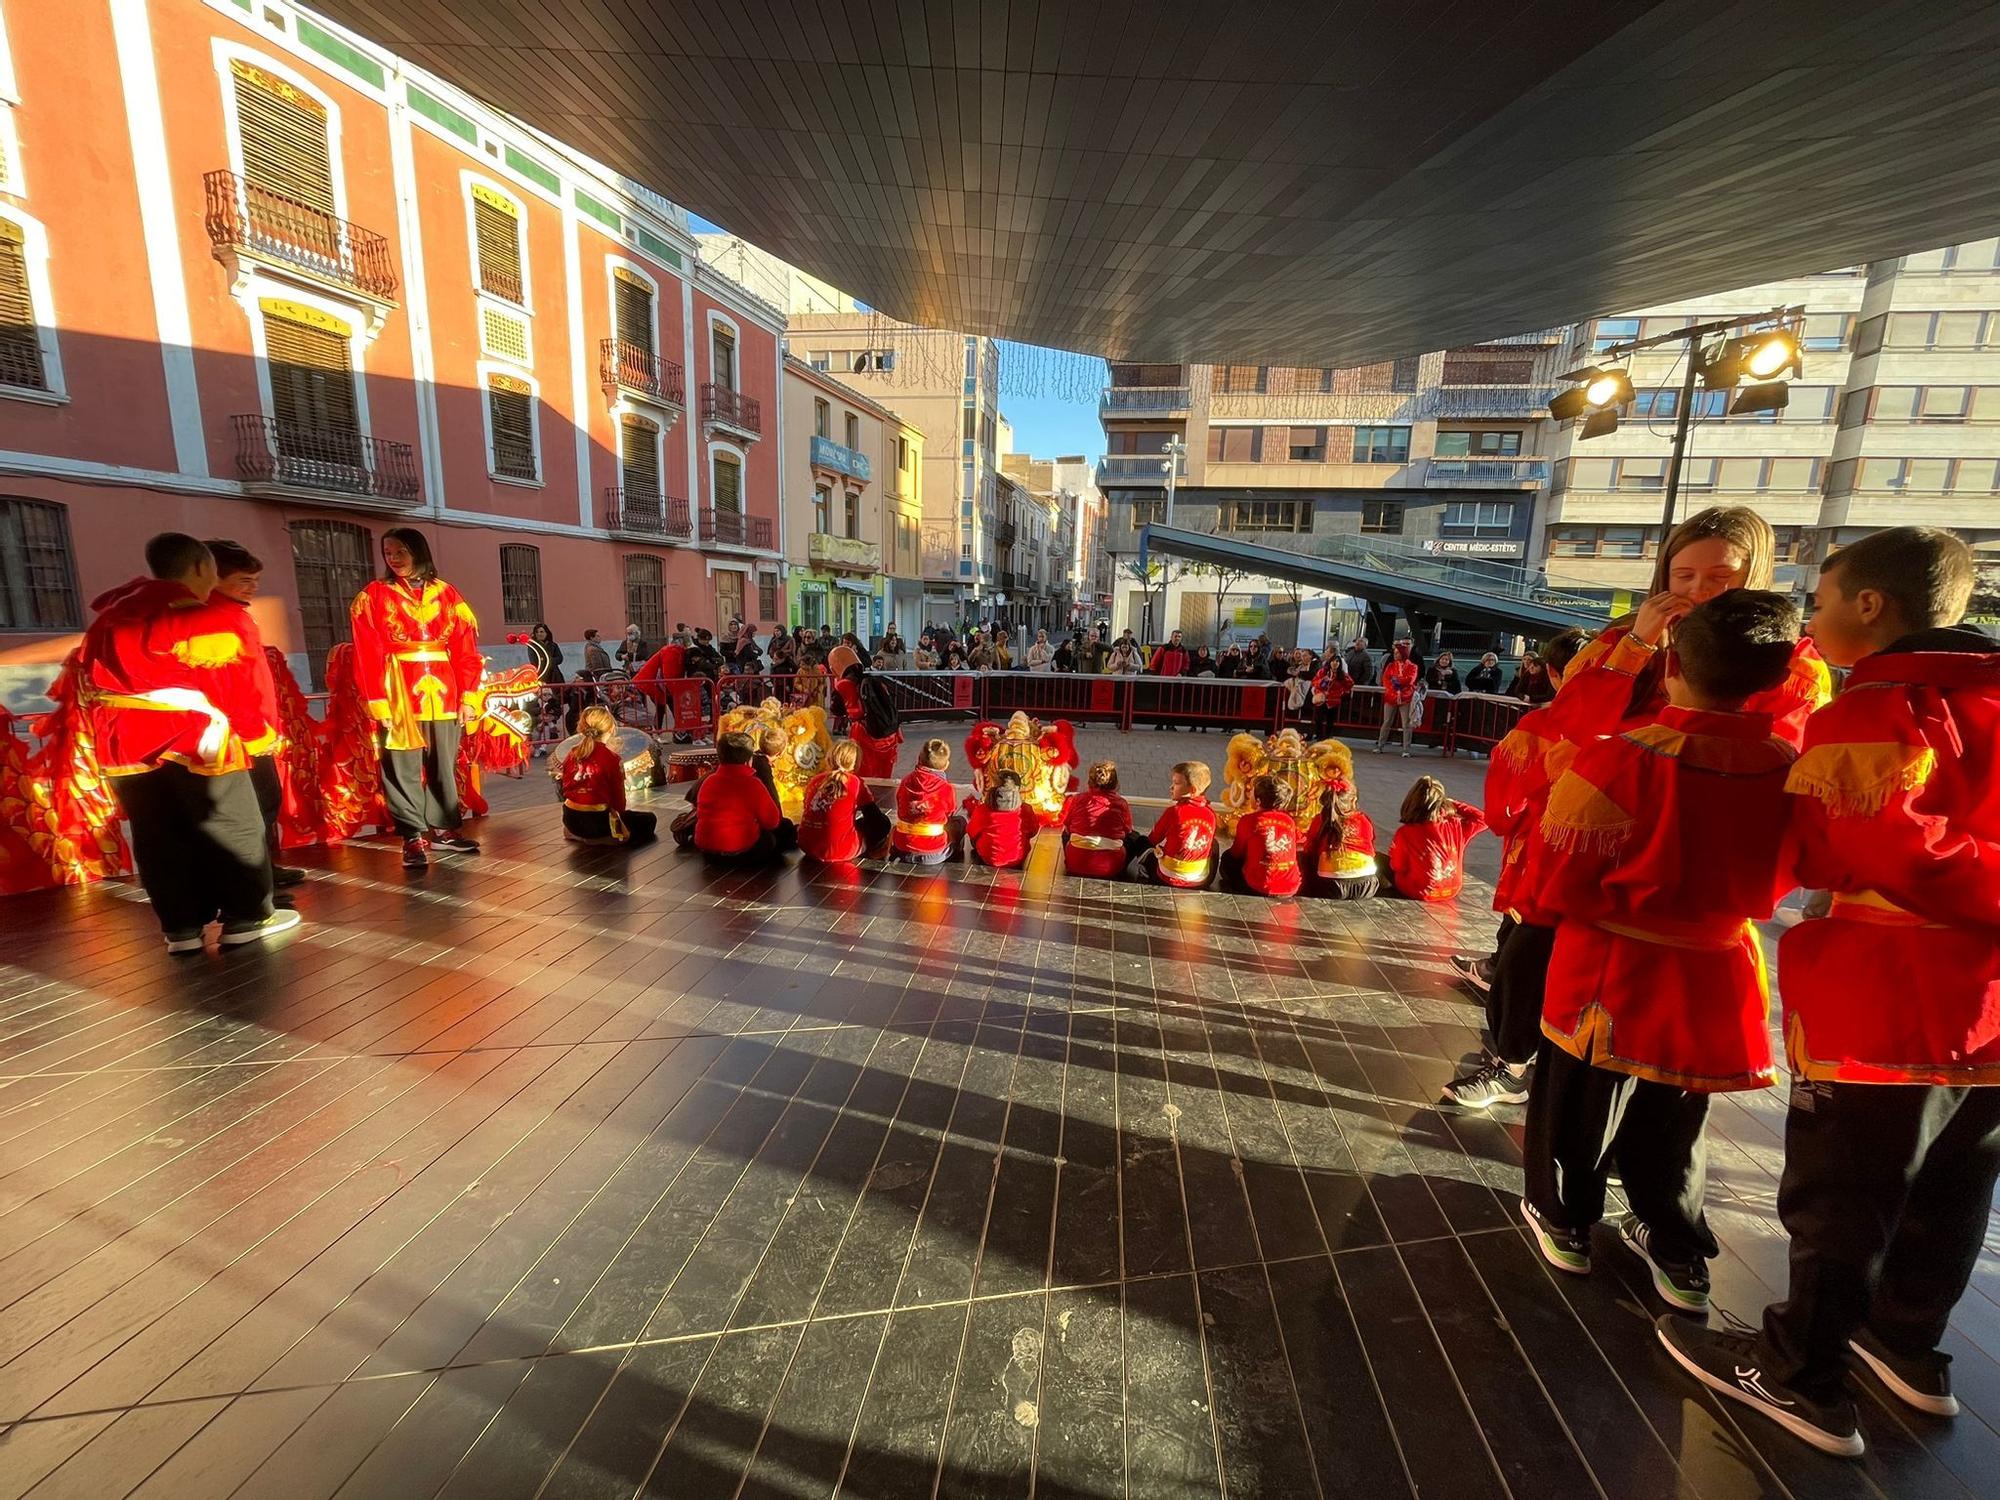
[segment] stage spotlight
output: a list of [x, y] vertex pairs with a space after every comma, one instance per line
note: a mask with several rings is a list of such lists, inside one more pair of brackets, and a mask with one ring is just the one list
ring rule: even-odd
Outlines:
[[1798, 341], [1788, 329], [1778, 329], [1744, 341], [1749, 347], [1742, 357], [1742, 367], [1752, 378], [1765, 382], [1799, 361], [1800, 351]]
[[1579, 430], [1579, 438], [1585, 440], [1615, 432], [1619, 424], [1616, 407], [1603, 407], [1592, 411], [1584, 420]]
[[1561, 391], [1547, 403], [1550, 414], [1556, 421], [1569, 421], [1584, 415], [1590, 408], [1589, 399], [1583, 387], [1572, 387]]
[[1734, 398], [1729, 409], [1730, 415], [1749, 414], [1770, 410], [1783, 410], [1789, 403], [1789, 383], [1782, 380], [1744, 386]]
[[1620, 406], [1630, 403], [1634, 397], [1634, 388], [1629, 375], [1621, 369], [1601, 374], [1587, 383], [1583, 388], [1587, 400], [1592, 407], [1605, 408]]

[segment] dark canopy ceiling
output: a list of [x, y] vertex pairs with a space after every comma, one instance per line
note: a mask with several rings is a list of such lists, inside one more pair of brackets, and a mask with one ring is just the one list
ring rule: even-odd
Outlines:
[[888, 313], [911, 321], [1129, 357], [1339, 364], [1410, 353], [1993, 234], [2000, 226], [2000, 6], [1989, 0], [1198, 0], [317, 0], [363, 33]]

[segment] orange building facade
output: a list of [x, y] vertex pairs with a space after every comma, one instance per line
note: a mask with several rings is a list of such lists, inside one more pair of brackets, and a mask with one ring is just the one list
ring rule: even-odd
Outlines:
[[471, 602], [495, 662], [519, 660], [503, 639], [544, 619], [566, 644], [594, 626], [612, 641], [632, 622], [652, 644], [674, 625], [781, 619], [780, 313], [701, 265], [683, 211], [446, 85], [283, 0], [0, 0], [0, 690], [28, 703], [88, 620], [88, 600], [138, 571], [144, 538], [165, 529], [238, 539], [266, 563], [258, 624], [317, 687], [326, 651], [347, 636], [346, 605], [374, 571], [383, 530], [411, 524], [429, 535], [440, 570]]

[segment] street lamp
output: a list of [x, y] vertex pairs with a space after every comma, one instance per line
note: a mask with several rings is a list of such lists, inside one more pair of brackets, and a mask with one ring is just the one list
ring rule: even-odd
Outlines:
[[1165, 447], [1163, 465], [1165, 476], [1165, 490], [1164, 523], [1170, 526], [1174, 523], [1174, 507], [1177, 473], [1186, 452], [1186, 445], [1183, 439], [1177, 436], [1170, 439]]

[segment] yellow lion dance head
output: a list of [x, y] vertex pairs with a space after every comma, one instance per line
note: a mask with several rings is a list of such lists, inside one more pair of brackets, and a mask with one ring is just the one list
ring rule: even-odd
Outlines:
[[788, 710], [777, 698], [767, 698], [754, 707], [745, 704], [722, 715], [717, 734], [744, 733], [760, 748], [765, 730], [775, 727], [786, 737], [785, 750], [772, 758], [772, 772], [783, 814], [797, 822], [802, 813], [805, 788], [825, 766], [833, 743], [824, 709], [818, 706]]
[[1239, 732], [1229, 743], [1224, 771], [1225, 790], [1218, 809], [1218, 821], [1225, 832], [1233, 832], [1236, 820], [1253, 809], [1252, 786], [1266, 774], [1278, 781], [1281, 805], [1303, 823], [1316, 812], [1327, 780], [1337, 777], [1353, 781], [1352, 752], [1343, 742], [1331, 739], [1309, 744], [1297, 729], [1288, 728], [1267, 736]]

